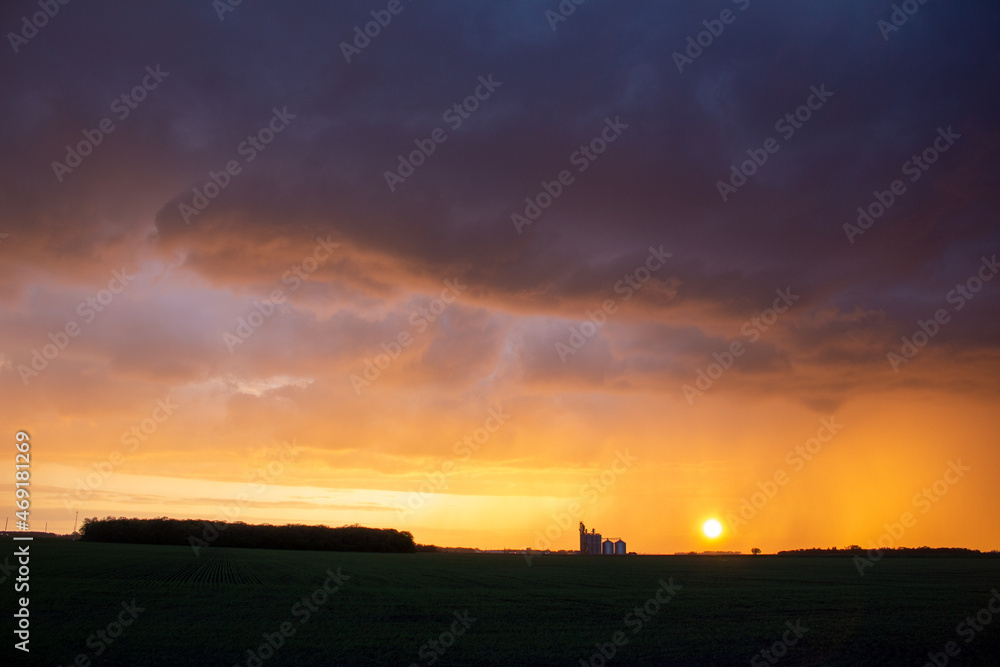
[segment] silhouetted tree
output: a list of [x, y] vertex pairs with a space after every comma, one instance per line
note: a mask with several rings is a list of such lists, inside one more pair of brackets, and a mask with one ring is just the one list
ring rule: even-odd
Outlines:
[[412, 534], [407, 531], [363, 527], [357, 524], [337, 528], [291, 524], [276, 526], [268, 524], [252, 525], [241, 522], [215, 522], [171, 519], [166, 517], [151, 519], [108, 517], [104, 519], [86, 518], [80, 529], [81, 540], [97, 542], [133, 543], [206, 547], [210, 546], [304, 550], [411, 553], [417, 551]]
[[761, 549], [756, 547], [753, 547], [751, 551], [752, 555], [758, 555], [761, 553]]

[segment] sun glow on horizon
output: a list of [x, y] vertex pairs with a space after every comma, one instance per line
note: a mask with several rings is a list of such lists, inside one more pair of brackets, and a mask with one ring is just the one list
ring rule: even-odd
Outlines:
[[702, 529], [704, 535], [710, 539], [716, 539], [722, 534], [723, 528], [721, 523], [716, 519], [713, 518], [708, 520], [703, 524]]

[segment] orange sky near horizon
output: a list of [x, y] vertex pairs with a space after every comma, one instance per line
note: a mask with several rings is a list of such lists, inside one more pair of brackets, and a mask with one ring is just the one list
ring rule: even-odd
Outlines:
[[[490, 384], [456, 389], [449, 383], [427, 377], [415, 392], [407, 375], [420, 372], [418, 349], [406, 350], [358, 396], [347, 378], [363, 364], [345, 357], [341, 370], [244, 379], [221, 373], [197, 383], [158, 381], [120, 369], [89, 392], [75, 389], [68, 373], [85, 357], [57, 358], [15, 401], [18, 426], [32, 435], [33, 527], [69, 533], [75, 517], [129, 516], [222, 519], [276, 523], [358, 524], [412, 531], [417, 541], [451, 547], [576, 549], [578, 521], [643, 553], [824, 547], [876, 543], [908, 511], [916, 522], [892, 541], [895, 546], [960, 546], [985, 550], [998, 549], [994, 475], [1000, 464], [991, 425], [996, 401], [973, 393], [898, 386], [859, 390], [830, 411], [819, 411], [773, 385], [777, 377], [749, 378], [733, 369], [691, 406], [679, 390], [633, 383], [627, 373], [614, 384], [598, 380], [580, 388], [527, 380], [512, 351], [525, 329], [539, 325], [539, 316], [495, 308], [492, 317], [506, 320], [488, 361]], [[711, 517], [725, 525], [719, 539], [706, 539], [700, 526]], [[907, 370], [914, 377], [936, 371], [930, 354]], [[168, 291], [171, 266], [147, 289]], [[960, 478], [941, 484], [952, 462], [964, 468]]]

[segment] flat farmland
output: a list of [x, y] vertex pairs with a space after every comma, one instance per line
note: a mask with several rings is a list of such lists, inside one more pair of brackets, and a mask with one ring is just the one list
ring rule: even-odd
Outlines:
[[[529, 563], [518, 555], [382, 554], [208, 548], [196, 555], [191, 548], [37, 540], [31, 543], [31, 655], [17, 655], [14, 664], [69, 665], [374, 665], [602, 665], [922, 665], [953, 641], [958, 651], [950, 665], [1000, 665], [1000, 616], [987, 611], [993, 589], [1000, 588], [1000, 558], [884, 558], [861, 577], [849, 557], [639, 556], [608, 558], [541, 556]], [[5, 610], [15, 608], [10, 577], [4, 584]], [[14, 544], [6, 537], [3, 557], [14, 552]]]

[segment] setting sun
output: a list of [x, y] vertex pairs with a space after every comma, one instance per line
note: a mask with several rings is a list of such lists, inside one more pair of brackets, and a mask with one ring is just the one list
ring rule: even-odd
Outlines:
[[723, 529], [721, 523], [715, 519], [710, 519], [704, 523], [702, 529], [705, 536], [711, 539], [715, 539], [721, 535]]

